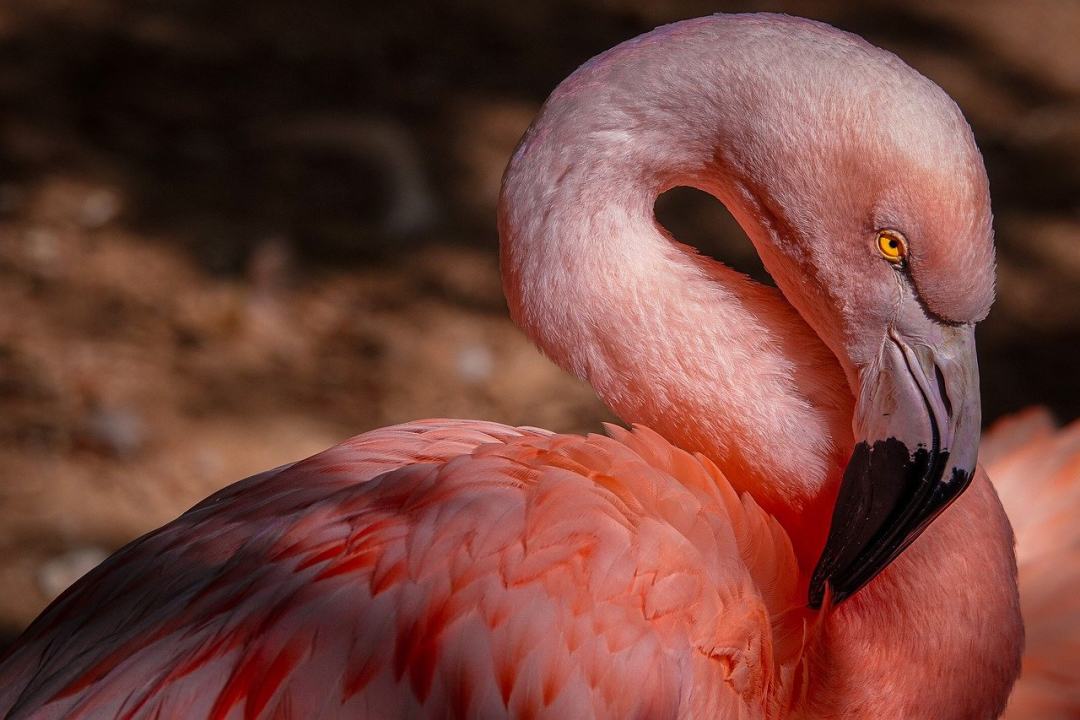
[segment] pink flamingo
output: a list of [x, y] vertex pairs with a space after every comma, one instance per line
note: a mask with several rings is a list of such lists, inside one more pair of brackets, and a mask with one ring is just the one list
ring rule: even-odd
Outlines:
[[1015, 531], [1022, 612], [1027, 636], [1021, 676], [1014, 689], [1004, 717], [1013, 720], [1072, 720], [1080, 716], [1080, 668], [1074, 660], [1080, 655], [1080, 525], [1075, 521], [1080, 508], [1080, 420], [1059, 431], [1046, 411], [1037, 407], [998, 422], [983, 436], [979, 458], [993, 482]]
[[[1000, 714], [1019, 667], [1022, 634], [1010, 527], [991, 485], [976, 464], [980, 416], [973, 330], [992, 302], [994, 258], [987, 179], [967, 124], [944, 92], [887, 52], [819, 23], [774, 15], [714, 16], [671, 25], [625, 43], [588, 62], [555, 90], [508, 164], [499, 209], [504, 286], [513, 317], [552, 359], [591, 385], [633, 429], [580, 437], [474, 421], [432, 420], [375, 430], [306, 460], [241, 481], [124, 548], [70, 589], [38, 618], [0, 664], [0, 713], [8, 718], [665, 717], [985, 718]], [[763, 287], [672, 240], [653, 218], [653, 200], [673, 185], [696, 185], [723, 201], [754, 243], [781, 291]]]

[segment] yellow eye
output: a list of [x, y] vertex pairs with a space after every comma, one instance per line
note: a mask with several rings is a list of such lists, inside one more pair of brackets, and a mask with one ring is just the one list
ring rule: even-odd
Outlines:
[[893, 263], [899, 263], [903, 261], [907, 254], [907, 245], [903, 235], [897, 231], [891, 230], [880, 230], [877, 236], [878, 248], [884, 258]]

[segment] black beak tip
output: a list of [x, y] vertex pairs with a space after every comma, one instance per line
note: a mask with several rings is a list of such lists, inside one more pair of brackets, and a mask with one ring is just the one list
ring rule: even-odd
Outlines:
[[808, 605], [811, 609], [820, 610], [825, 603], [828, 594], [828, 605], [836, 606], [852, 595], [857, 588], [836, 585], [833, 580], [826, 576], [819, 566], [815, 571], [811, 579], [808, 594]]
[[811, 578], [807, 601], [810, 608], [821, 609], [829, 590], [829, 605], [834, 606], [848, 598], [872, 579], [915, 539], [929, 523], [967, 487], [973, 473], [954, 467], [947, 473], [949, 455], [948, 451], [929, 451], [921, 446], [911, 453], [905, 444], [893, 437], [870, 445], [864, 442], [858, 444], [849, 463], [837, 502], [828, 540]]

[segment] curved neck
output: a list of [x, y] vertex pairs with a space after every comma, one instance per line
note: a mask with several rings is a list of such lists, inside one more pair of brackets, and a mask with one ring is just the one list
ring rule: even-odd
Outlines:
[[[816, 320], [816, 334], [807, 323], [818, 300], [793, 261], [792, 227], [814, 228], [813, 210], [789, 218], [791, 187], [764, 182], [813, 183], [819, 180], [801, 164], [785, 175], [777, 169], [792, 158], [770, 156], [773, 147], [804, 145], [813, 156], [815, 136], [799, 123], [826, 111], [788, 106], [770, 114], [769, 98], [786, 97], [782, 69], [743, 66], [764, 46], [784, 48], [781, 42], [757, 43], [747, 23], [763, 28], [804, 21], [717, 16], [661, 29], [616, 48], [588, 62], [555, 91], [514, 154], [505, 176], [498, 215], [504, 288], [513, 318], [555, 363], [590, 383], [602, 399], [625, 421], [647, 424], [676, 445], [711, 456], [737, 489], [749, 492], [788, 532], [805, 574], [817, 559], [830, 521], [836, 485], [851, 450], [852, 392], [837, 359], [826, 347], [838, 345], [827, 322]], [[937, 694], [983, 710], [1003, 701], [1015, 665], [1018, 627], [1011, 548], [999, 502], [983, 478], [867, 588], [822, 618], [821, 634], [807, 643], [809, 682], [832, 717], [879, 716], [866, 710], [880, 704], [888, 717], [941, 717], [941, 713], [905, 713], [904, 698], [932, 696], [922, 688], [895, 688], [898, 682], [938, 681]], [[660, 192], [677, 185], [692, 185], [716, 196], [739, 222], [787, 298], [675, 242], [656, 222], [652, 206]], [[932, 664], [936, 675], [905, 670], [937, 650], [943, 638], [949, 642], [947, 657], [958, 663], [970, 651], [963, 675]], [[897, 661], [891, 668], [873, 662], [877, 651]], [[897, 689], [894, 695], [860, 692], [861, 688]], [[1003, 628], [998, 634], [974, 632], [983, 626]], [[815, 24], [807, 32], [827, 32]]]
[[[557, 89], [515, 153], [505, 176], [499, 216], [503, 281], [512, 316], [551, 359], [590, 384], [609, 407], [627, 422], [646, 424], [680, 446], [709, 455], [735, 484], [783, 521], [807, 565], [816, 559], [831, 510], [833, 489], [851, 449], [852, 396], [835, 357], [781, 295], [674, 241], [655, 221], [653, 205], [660, 192], [677, 185], [695, 186], [718, 197], [736, 218], [783, 287], [783, 264], [774, 255], [781, 223], [760, 206], [745, 176], [727, 170], [725, 145], [745, 129], [737, 98], [719, 98], [730, 85], [712, 79], [710, 95], [694, 84], [660, 97], [640, 90], [650, 79], [633, 70], [639, 46], [633, 41], [590, 62]], [[665, 72], [653, 55], [649, 75]], [[678, 67], [678, 53], [663, 56]]]

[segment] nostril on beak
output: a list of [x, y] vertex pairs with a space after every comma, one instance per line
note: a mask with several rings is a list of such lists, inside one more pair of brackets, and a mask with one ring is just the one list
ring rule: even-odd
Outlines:
[[935, 376], [940, 397], [944, 406], [945, 411], [948, 417], [953, 417], [953, 411], [952, 404], [944, 377], [939, 365], [935, 362]]

